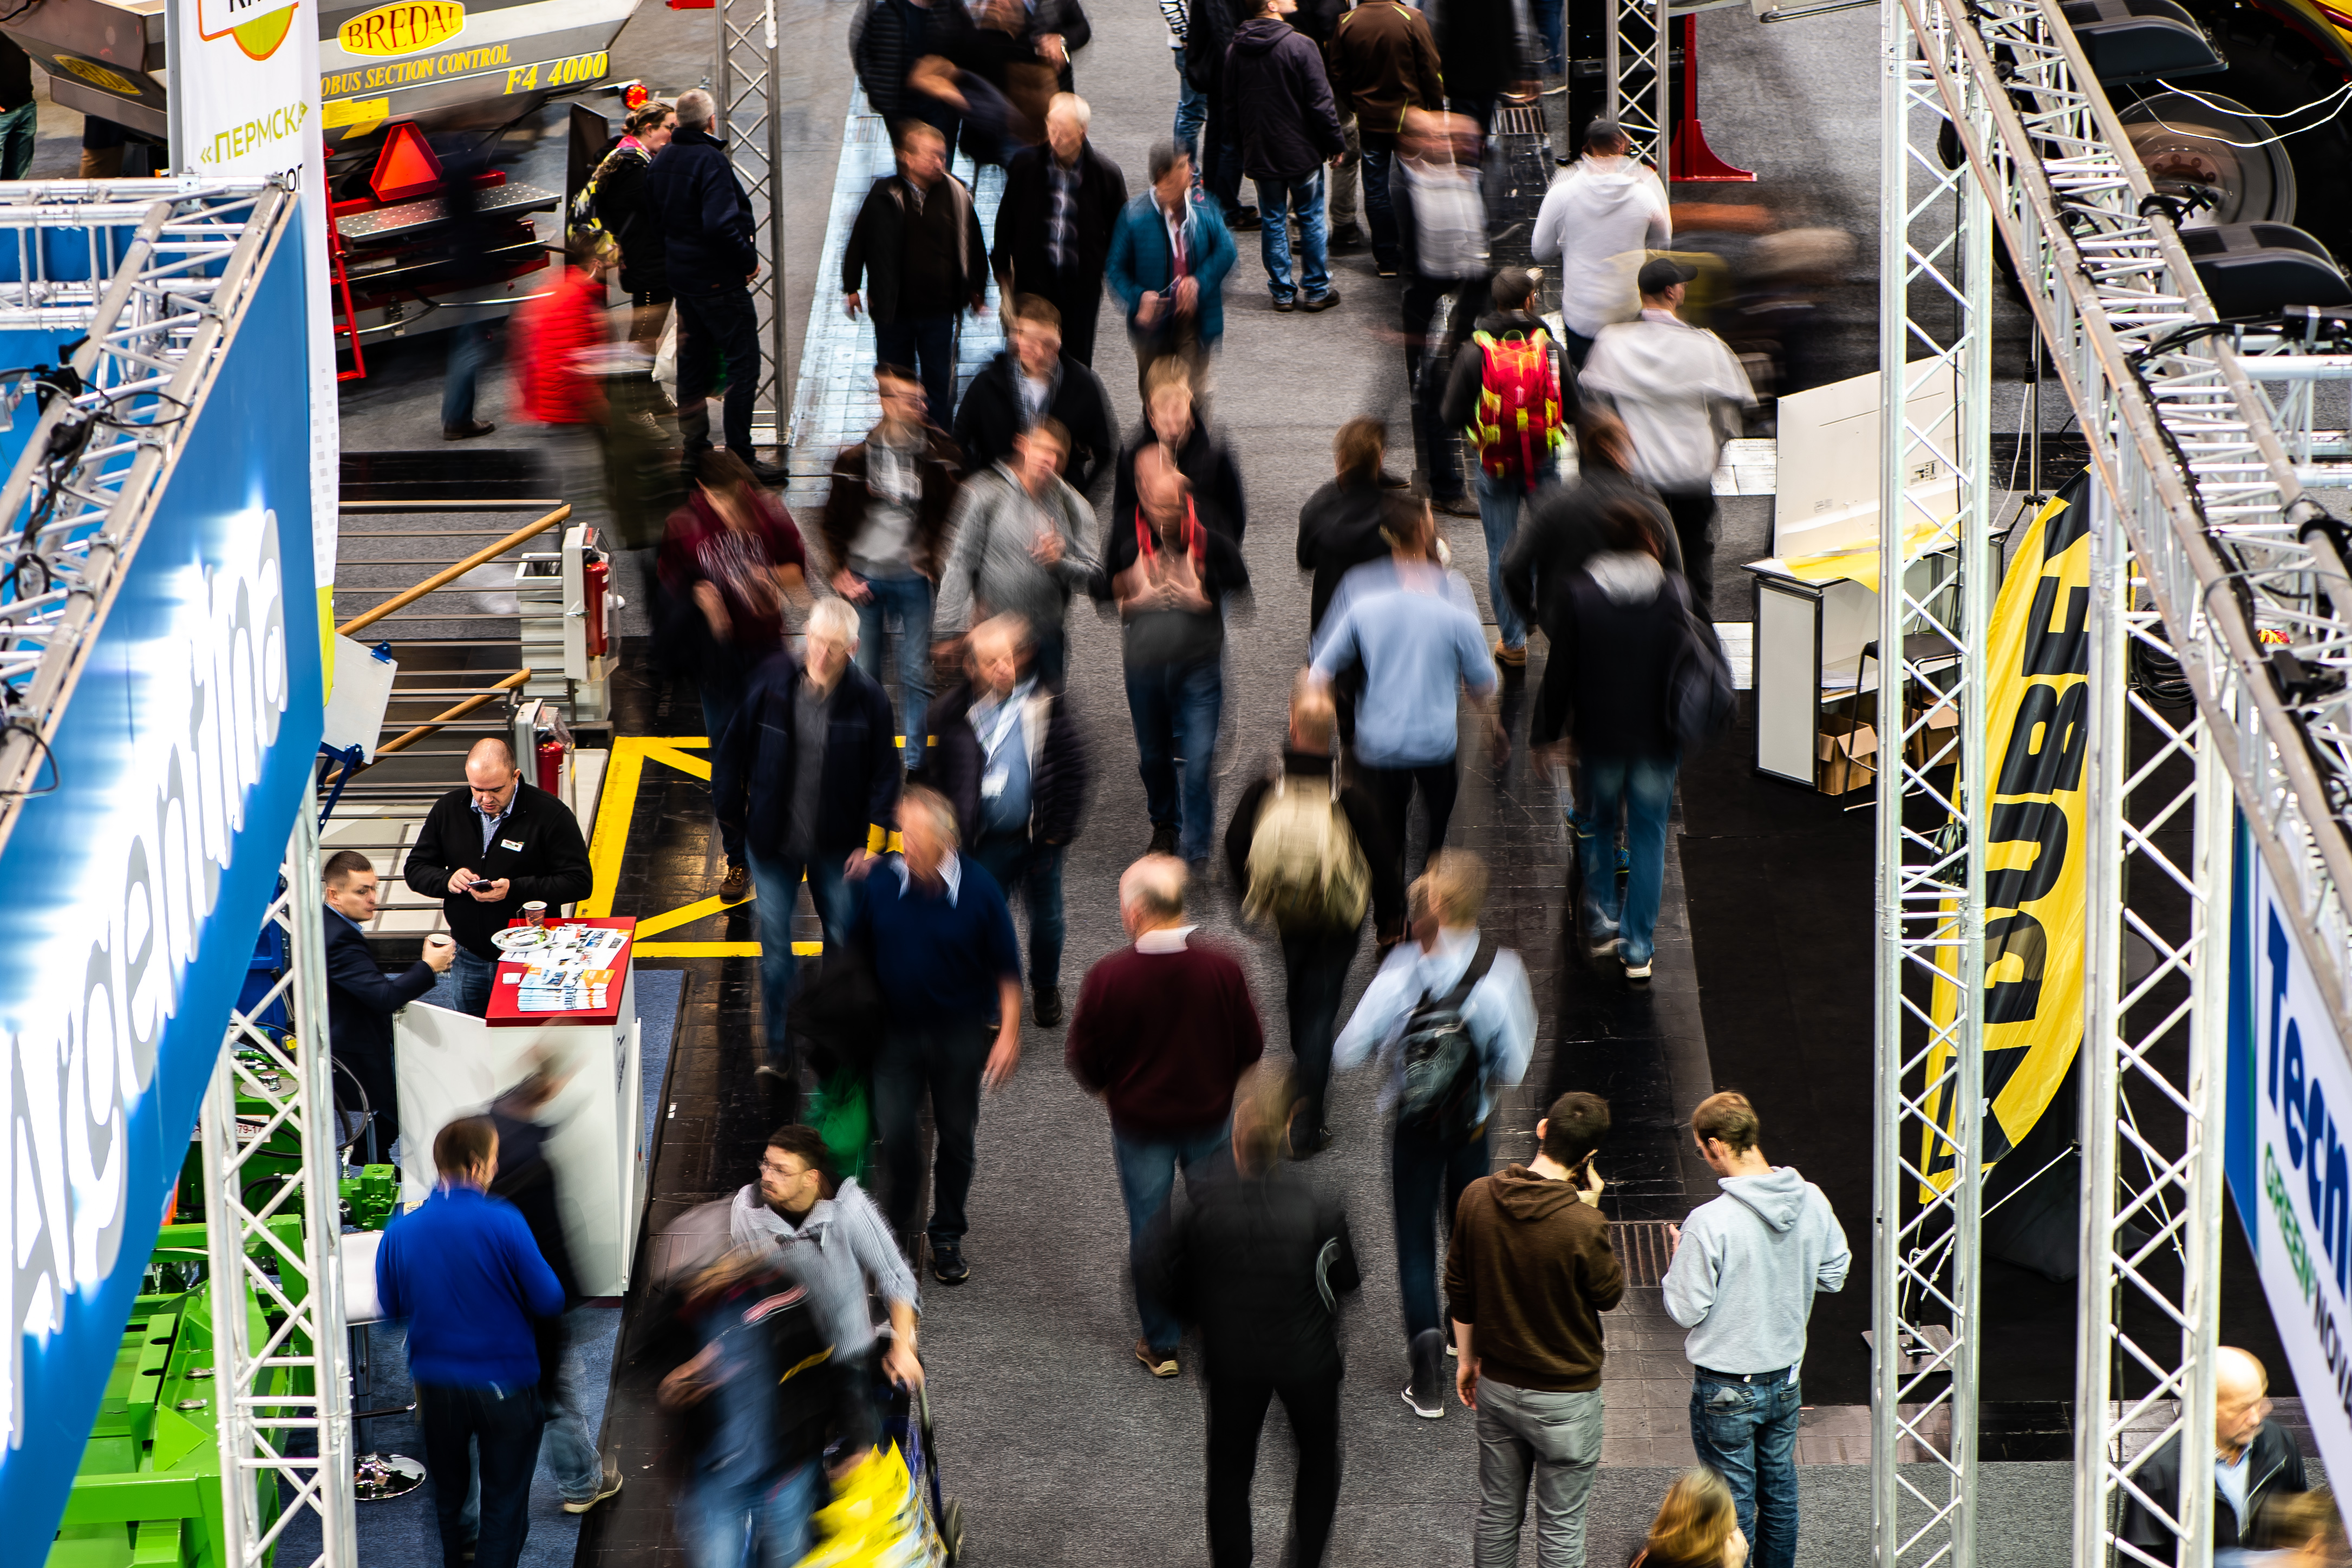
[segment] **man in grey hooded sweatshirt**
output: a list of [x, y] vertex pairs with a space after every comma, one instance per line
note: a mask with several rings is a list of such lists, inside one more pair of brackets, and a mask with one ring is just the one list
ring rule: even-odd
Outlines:
[[1733, 1493], [1740, 1530], [1751, 1545], [1753, 1568], [1790, 1568], [1797, 1559], [1798, 1497], [1794, 1454], [1801, 1399], [1800, 1377], [1813, 1294], [1842, 1289], [1852, 1258], [1844, 1235], [1825, 1194], [1793, 1167], [1771, 1165], [1759, 1145], [1759, 1121], [1746, 1096], [1724, 1091], [1703, 1100], [1691, 1119], [1699, 1151], [1717, 1176], [1723, 1194], [1695, 1210], [1679, 1231], [1669, 1227], [1675, 1252], [1663, 1283], [1666, 1310], [1690, 1331], [1684, 1350], [1696, 1369], [1689, 1413], [1693, 1441], [1699, 1461], [1724, 1476]]

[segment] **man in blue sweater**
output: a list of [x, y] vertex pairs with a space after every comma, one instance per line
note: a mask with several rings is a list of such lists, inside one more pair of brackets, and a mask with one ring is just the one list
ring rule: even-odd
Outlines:
[[978, 861], [960, 856], [956, 811], [944, 795], [927, 786], [909, 785], [899, 802], [900, 856], [859, 870], [865, 890], [849, 931], [852, 945], [872, 955], [884, 1004], [886, 1032], [873, 1066], [873, 1102], [885, 1152], [887, 1213], [902, 1241], [910, 1234], [920, 1176], [919, 1111], [928, 1091], [938, 1139], [929, 1241], [935, 1277], [945, 1286], [961, 1285], [970, 1275], [960, 1248], [966, 1231], [965, 1205], [975, 1168], [976, 1129], [981, 1092], [1007, 1082], [1019, 1061], [1022, 972], [1017, 939], [1003, 890]]
[[[498, 1166], [498, 1133], [488, 1117], [468, 1117], [448, 1123], [435, 1139], [434, 1155], [440, 1184], [422, 1205], [388, 1226], [376, 1256], [376, 1289], [388, 1319], [409, 1321], [408, 1350], [428, 1473], [433, 1481], [445, 1567], [514, 1568], [527, 1537], [530, 1486], [541, 1437], [540, 1363], [531, 1320], [555, 1318], [564, 1310], [564, 1292], [514, 1205], [486, 1194]], [[466, 1542], [462, 1515], [473, 1482], [475, 1445], [480, 1452], [479, 1540]]]

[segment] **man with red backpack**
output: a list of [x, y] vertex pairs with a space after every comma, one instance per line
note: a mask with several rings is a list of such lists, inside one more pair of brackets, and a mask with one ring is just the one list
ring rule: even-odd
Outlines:
[[1558, 350], [1538, 314], [1536, 278], [1526, 268], [1507, 266], [1496, 273], [1490, 291], [1495, 310], [1478, 319], [1475, 335], [1457, 351], [1440, 414], [1444, 427], [1466, 429], [1477, 449], [1480, 466], [1476, 491], [1486, 548], [1489, 593], [1499, 635], [1493, 654], [1506, 675], [1525, 673], [1527, 626], [1505, 587], [1501, 565], [1518, 525], [1521, 506], [1555, 480], [1557, 459], [1566, 426], [1576, 409], [1573, 382], [1563, 374]]

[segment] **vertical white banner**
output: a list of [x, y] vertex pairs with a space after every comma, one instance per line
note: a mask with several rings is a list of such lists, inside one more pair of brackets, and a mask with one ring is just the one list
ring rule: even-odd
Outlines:
[[268, 176], [292, 172], [301, 191], [300, 222], [307, 275], [311, 520], [324, 688], [331, 689], [333, 631], [331, 600], [336, 562], [340, 476], [339, 404], [331, 299], [320, 63], [320, 0], [167, 0], [170, 58], [171, 163], [174, 172], [201, 175]]

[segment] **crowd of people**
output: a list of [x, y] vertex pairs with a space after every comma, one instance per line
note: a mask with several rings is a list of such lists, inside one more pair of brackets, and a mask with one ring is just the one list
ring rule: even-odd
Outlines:
[[[1576, 782], [1577, 936], [1594, 964], [1650, 980], [1676, 767], [1729, 689], [1710, 619], [1717, 459], [1757, 400], [1746, 357], [1702, 324], [1664, 185], [1609, 121], [1589, 125], [1533, 225], [1534, 261], [1559, 279], [1556, 319], [1536, 268], [1496, 264], [1480, 159], [1496, 102], [1560, 47], [1557, 3], [1519, 39], [1507, 4], [1454, 4], [1432, 21], [1398, 0], [1161, 0], [1178, 78], [1173, 127], [1137, 185], [1092, 142], [1072, 63], [1090, 35], [1076, 0], [870, 0], [854, 49], [867, 100], [891, 124], [896, 165], [863, 199], [840, 266], [838, 308], [872, 321], [879, 418], [835, 459], [812, 550], [751, 444], [752, 221], [698, 89], [635, 112], [572, 237], [573, 278], [521, 324], [526, 413], [558, 428], [593, 423], [606, 272], [619, 270], [641, 351], [671, 333], [690, 491], [658, 545], [655, 646], [700, 694], [728, 904], [756, 898], [764, 1084], [778, 1124], [751, 1181], [687, 1220], [640, 1329], [676, 1346], [664, 1390], [698, 1455], [686, 1516], [701, 1568], [787, 1567], [825, 1530], [823, 1509], [892, 1464], [887, 1410], [921, 1382], [919, 1274], [957, 1288], [986, 1257], [968, 1234], [984, 1098], [1018, 1069], [1024, 1023], [1066, 1030], [1065, 1068], [1103, 1107], [1128, 1222], [1138, 1364], [1176, 1378], [1193, 1333], [1208, 1394], [1206, 1531], [1218, 1568], [1252, 1562], [1250, 1493], [1265, 1415], [1278, 1398], [1298, 1448], [1289, 1560], [1324, 1562], [1339, 1500], [1343, 1301], [1362, 1284], [1350, 1217], [1307, 1163], [1328, 1148], [1331, 1074], [1370, 1068], [1384, 1119], [1407, 1412], [1474, 1411], [1480, 1450], [1473, 1562], [1514, 1566], [1530, 1500], [1542, 1568], [1577, 1568], [1602, 1441], [1607, 1313], [1627, 1285], [1602, 1205], [1610, 1106], [1576, 1091], [1549, 1104], [1525, 1162], [1505, 1163], [1496, 1111], [1528, 1071], [1541, 1027], [1525, 964], [1482, 927], [1490, 869], [1451, 840], [1465, 738], [1506, 759], [1533, 638], [1546, 652], [1526, 741]], [[1639, 1561], [1648, 1568], [1787, 1568], [1799, 1557], [1795, 1448], [1809, 1310], [1849, 1272], [1846, 1237], [1821, 1189], [1765, 1157], [1755, 1108], [1728, 1091], [1697, 1106], [1690, 1135], [1721, 1188], [1677, 1232], [1664, 1303], [1687, 1332], [1695, 1468], [1667, 1492]], [[1244, 474], [1209, 413], [1239, 234], [1255, 231], [1273, 310], [1317, 312], [1337, 302], [1328, 256], [1369, 242], [1377, 276], [1397, 280], [1414, 475], [1395, 475], [1381, 420], [1348, 420], [1296, 532], [1311, 605], [1277, 761], [1220, 813], [1218, 746], [1231, 636], [1250, 600]], [[447, 1567], [511, 1568], [541, 1407], [560, 1408], [562, 1286], [489, 1193], [529, 1120], [453, 1122], [434, 1140], [441, 1190], [389, 1233], [378, 1270], [410, 1329]], [[487, 742], [408, 861], [409, 882], [448, 900], [461, 991], [488, 984], [480, 941], [525, 885], [503, 856], [542, 804]], [[1081, 597], [1117, 623], [1144, 820], [1089, 825], [1088, 795], [1117, 745], [1070, 692], [1070, 614]], [[1121, 945], [1065, 990], [1064, 862], [1081, 831], [1125, 833]], [[1280, 946], [1289, 1061], [1269, 1063], [1258, 1000], [1209, 896], [1222, 879], [1237, 914]], [[1106, 291], [1135, 351], [1139, 416], [1125, 430], [1093, 363]], [[1437, 513], [1480, 519], [1494, 636], [1438, 531]], [[1007, 346], [958, 394], [955, 343], [994, 283]], [[950, 161], [958, 149], [1005, 171], [992, 235]], [[560, 1443], [544, 1455], [589, 1508], [619, 1487]], [[793, 957], [793, 916], [805, 884], [823, 941], [814, 967]], [[421, 993], [432, 975], [361, 978], [362, 950], [345, 966], [375, 1000]], [[1375, 973], [1351, 1012], [1344, 990], [1370, 928]], [[428, 1284], [427, 1252], [468, 1272]]]

